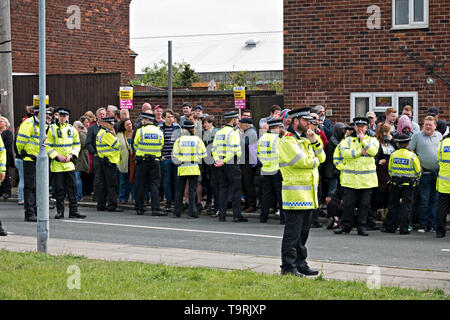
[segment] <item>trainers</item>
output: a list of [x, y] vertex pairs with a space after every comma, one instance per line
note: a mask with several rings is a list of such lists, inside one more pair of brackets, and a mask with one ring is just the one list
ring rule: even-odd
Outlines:
[[420, 233], [425, 233], [425, 231], [426, 233], [425, 228], [419, 228], [418, 231]]

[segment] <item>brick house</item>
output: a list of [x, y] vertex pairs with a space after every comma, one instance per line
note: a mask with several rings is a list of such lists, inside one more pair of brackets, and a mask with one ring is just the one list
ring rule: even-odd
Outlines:
[[405, 51], [413, 55], [427, 66], [434, 65], [433, 70], [450, 82], [450, 0], [360, 0], [346, 1], [324, 0], [284, 0], [284, 103], [292, 107], [321, 104], [332, 110], [331, 120], [348, 122], [353, 116], [364, 115], [368, 111], [373, 111], [380, 115], [384, 115], [384, 111], [388, 106], [392, 106], [401, 112], [404, 105], [409, 104], [413, 106], [415, 120], [421, 123], [429, 106], [439, 107], [443, 119], [450, 120], [450, 95], [449, 84], [430, 73], [422, 66], [411, 58]]
[[[130, 49], [130, 0], [100, 0], [84, 1], [62, 0], [47, 0], [46, 17], [46, 26], [47, 74], [101, 73], [121, 72], [122, 77], [122, 84], [128, 84], [129, 79], [134, 79], [135, 63], [135, 54]], [[11, 0], [11, 23], [13, 62], [13, 73], [39, 73], [38, 30], [38, 0]]]

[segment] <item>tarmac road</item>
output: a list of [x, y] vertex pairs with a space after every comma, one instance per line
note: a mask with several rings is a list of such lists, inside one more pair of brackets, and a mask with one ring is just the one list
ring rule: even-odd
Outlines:
[[[98, 212], [92, 208], [80, 208], [80, 212], [89, 215], [85, 220], [74, 219], [54, 220], [55, 210], [50, 210], [50, 237], [54, 239], [68, 239], [169, 248], [178, 248], [238, 253], [266, 256], [280, 257], [283, 229], [278, 220], [272, 219], [266, 224], [261, 224], [257, 218], [250, 218], [248, 223], [233, 223], [230, 216], [225, 223], [220, 223], [217, 218], [202, 216], [198, 219], [187, 219], [185, 212], [180, 219], [173, 219], [170, 215], [166, 217], [138, 216], [133, 210], [120, 213]], [[319, 229], [311, 229], [307, 245], [309, 259], [324, 261], [442, 271], [450, 272], [450, 236], [437, 240], [434, 233], [419, 233], [415, 231], [410, 235], [388, 234], [370, 230], [368, 237], [356, 236], [356, 230], [349, 235], [337, 235], [323, 227]], [[36, 223], [24, 222], [23, 208], [12, 202], [0, 202], [0, 217], [5, 230], [12, 234], [23, 236], [36, 236]]]

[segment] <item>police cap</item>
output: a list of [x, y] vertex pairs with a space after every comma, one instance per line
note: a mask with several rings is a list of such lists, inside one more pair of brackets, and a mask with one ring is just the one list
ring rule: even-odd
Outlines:
[[364, 117], [355, 117], [353, 120], [354, 124], [357, 126], [368, 126], [368, 125], [370, 122], [368, 118]]
[[311, 108], [309, 107], [304, 107], [306, 108], [301, 108], [293, 110], [292, 110], [287, 114], [293, 118], [291, 119], [298, 118], [302, 118], [307, 120], [311, 120], [314, 119], [310, 116], [310, 112]]

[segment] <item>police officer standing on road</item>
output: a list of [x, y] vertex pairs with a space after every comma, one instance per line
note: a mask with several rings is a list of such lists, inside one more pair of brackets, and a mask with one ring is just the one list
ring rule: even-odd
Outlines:
[[163, 213], [160, 207], [160, 198], [159, 191], [161, 174], [160, 169], [161, 151], [164, 144], [164, 134], [161, 129], [154, 125], [155, 115], [150, 113], [141, 113], [141, 122], [142, 126], [136, 131], [136, 135], [133, 142], [136, 153], [135, 158], [136, 162], [135, 177], [136, 175], [135, 185], [136, 183], [135, 198], [136, 202], [135, 209], [138, 215], [143, 215], [145, 211], [144, 206], [144, 200], [145, 194], [148, 190], [145, 183], [150, 183], [151, 200], [152, 216], [165, 216], [169, 213]]
[[[40, 146], [39, 111], [39, 106], [33, 107], [34, 116], [27, 119], [20, 125], [16, 141], [16, 147], [23, 160], [24, 180], [24, 203], [25, 217], [24, 221], [33, 222], [37, 222], [36, 191], [36, 162]], [[47, 106], [46, 110], [47, 121], [49, 121], [51, 117], [51, 110]]]
[[[390, 176], [389, 189], [389, 198], [388, 213], [385, 220], [385, 225], [382, 232], [395, 233], [399, 225], [400, 227], [400, 234], [407, 234], [411, 233], [408, 229], [410, 216], [412, 210], [414, 195], [414, 189], [421, 175], [421, 168], [419, 159], [417, 155], [409, 150], [407, 148], [411, 139], [408, 135], [401, 134], [396, 139], [399, 149], [390, 155], [388, 170]], [[400, 198], [401, 200], [401, 212], [399, 216]], [[401, 219], [398, 221], [398, 216]]]
[[[6, 174], [6, 158], [7, 160], [6, 153], [6, 149], [5, 147], [2, 139], [0, 135], [0, 186], [3, 181], [4, 181]], [[0, 236], [7, 236], [7, 232], [4, 230], [0, 220]]]
[[[446, 220], [448, 209], [450, 205], [450, 135], [447, 135], [440, 143], [438, 147], [437, 154], [437, 158], [440, 167], [437, 182], [437, 190], [439, 194], [438, 204], [437, 209], [436, 237], [441, 238], [445, 237], [446, 233]], [[446, 126], [450, 126], [450, 122], [448, 122]]]
[[289, 111], [292, 121], [280, 143], [279, 150], [279, 164], [283, 180], [282, 185], [282, 193], [283, 209], [285, 216], [285, 225], [281, 250], [282, 258], [281, 275], [291, 274], [302, 277], [306, 275], [317, 275], [318, 271], [310, 268], [306, 262], [307, 250], [305, 246], [309, 234], [312, 212], [319, 206], [317, 192], [319, 181], [318, 167], [326, 158], [322, 144], [315, 133], [309, 128], [311, 117], [309, 107]]
[[216, 133], [213, 143], [212, 153], [215, 163], [215, 167], [219, 168], [220, 194], [220, 206], [219, 204], [220, 216], [219, 221], [223, 222], [226, 221], [226, 214], [228, 199], [228, 188], [231, 186], [233, 215], [233, 222], [245, 222], [249, 221], [241, 215], [241, 173], [239, 165], [239, 159], [241, 156], [240, 137], [239, 133], [236, 129], [239, 123], [239, 115], [238, 111], [224, 113], [224, 118], [227, 123], [223, 128]]
[[259, 140], [257, 146], [258, 158], [262, 164], [261, 170], [262, 182], [261, 180], [262, 193], [261, 206], [260, 223], [266, 223], [269, 216], [269, 211], [275, 196], [275, 199], [278, 205], [278, 210], [280, 210], [280, 224], [284, 224], [284, 214], [282, 208], [282, 198], [281, 194], [282, 184], [282, 178], [278, 160], [280, 139], [284, 134], [282, 119], [276, 119], [267, 121], [268, 130]]
[[189, 206], [188, 210], [189, 214], [188, 218], [198, 218], [195, 203], [195, 194], [200, 173], [199, 165], [204, 157], [206, 157], [206, 148], [202, 140], [196, 135], [194, 122], [187, 120], [183, 122], [182, 131], [182, 136], [175, 141], [172, 156], [172, 160], [178, 165], [178, 182], [173, 217], [177, 218], [181, 216], [181, 210], [184, 192], [187, 182], [189, 185]]
[[114, 130], [115, 121], [114, 117], [106, 117], [102, 119], [102, 127], [96, 137], [96, 149], [99, 159], [98, 182], [95, 186], [96, 188], [95, 192], [97, 201], [97, 211], [123, 212], [123, 210], [117, 208], [118, 188], [118, 169], [117, 164], [121, 164], [121, 157], [119, 149], [119, 140]]
[[366, 134], [368, 127], [369, 119], [362, 117], [356, 117], [353, 121], [355, 125], [355, 131], [341, 142], [341, 151], [344, 165], [341, 176], [341, 186], [345, 188], [343, 197], [344, 209], [342, 224], [338, 229], [334, 230], [335, 234], [349, 233], [353, 229], [354, 209], [358, 207], [357, 227], [358, 235], [364, 236], [368, 236], [366, 229], [367, 218], [370, 210], [370, 202], [372, 189], [378, 186], [378, 181], [374, 156], [375, 157], [379, 148], [379, 143], [377, 139]]
[[81, 147], [78, 131], [74, 127], [68, 123], [70, 112], [69, 108], [56, 108], [55, 110], [59, 115], [59, 121], [52, 124], [47, 132], [46, 150], [51, 160], [50, 169], [53, 175], [54, 193], [56, 200], [57, 214], [54, 219], [59, 219], [64, 218], [64, 203], [66, 191], [67, 191], [69, 202], [69, 218], [85, 218], [86, 216], [78, 213], [76, 193], [75, 163], [80, 151]]

